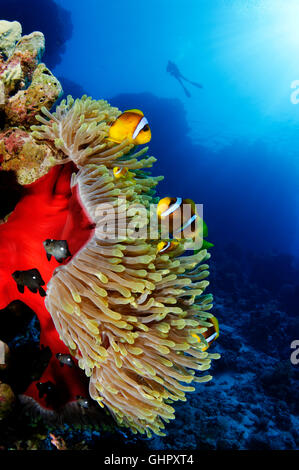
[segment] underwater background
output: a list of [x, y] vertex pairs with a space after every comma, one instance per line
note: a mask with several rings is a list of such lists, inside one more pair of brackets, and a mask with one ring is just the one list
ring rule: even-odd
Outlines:
[[[299, 302], [299, 169], [298, 150], [299, 106], [294, 98], [299, 78], [299, 2], [278, 0], [152, 0], [147, 6], [135, 0], [107, 2], [100, 0], [9, 0], [0, 0], [0, 19], [20, 21], [24, 34], [42, 30], [46, 39], [46, 49], [43, 60], [61, 82], [65, 96], [81, 97], [85, 93], [96, 99], [105, 99], [122, 110], [136, 108], [143, 110], [151, 126], [150, 154], [157, 158], [153, 173], [166, 176], [158, 187], [158, 196], [186, 197], [204, 205], [204, 218], [209, 228], [209, 241], [213, 242], [209, 292], [214, 294], [214, 313], [220, 322], [220, 335], [212, 350], [222, 356], [212, 367], [213, 382], [197, 385], [197, 391], [189, 395], [187, 402], [176, 406], [176, 420], [167, 425], [167, 437], [135, 437], [128, 431], [97, 427], [82, 429], [70, 426], [49, 428], [51, 432], [63, 438], [68, 449], [81, 448], [96, 449], [105, 442], [129, 444], [154, 449], [297, 449], [299, 442], [298, 365], [290, 363], [291, 343], [299, 338], [298, 306]], [[0, 447], [53, 449], [48, 432], [41, 423], [31, 423], [29, 417], [26, 425], [9, 423], [6, 436], [0, 423]], [[12, 335], [9, 321], [4, 327], [11, 349], [21, 356], [27, 347], [32, 352], [38, 343], [38, 323], [27, 311], [21, 321], [18, 336]], [[201, 84], [202, 88], [183, 81], [186, 91], [178, 80], [166, 70], [170, 60], [187, 79]]]

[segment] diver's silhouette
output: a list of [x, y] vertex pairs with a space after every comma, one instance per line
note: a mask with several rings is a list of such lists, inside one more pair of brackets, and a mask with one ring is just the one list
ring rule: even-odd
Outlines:
[[182, 87], [187, 97], [191, 97], [190, 93], [184, 85], [182, 81], [183, 80], [199, 88], [203, 88], [204, 87], [200, 84], [192, 81], [182, 75], [177, 66], [174, 62], [170, 61], [168, 61], [167, 67], [166, 71], [176, 78]]

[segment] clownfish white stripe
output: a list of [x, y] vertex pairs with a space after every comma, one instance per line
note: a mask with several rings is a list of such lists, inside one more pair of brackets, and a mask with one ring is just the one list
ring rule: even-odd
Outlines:
[[177, 230], [175, 233], [179, 232], [183, 232], [187, 227], [191, 225], [194, 220], [196, 220], [197, 216], [197, 214], [194, 214], [184, 225], [181, 229]]
[[121, 173], [122, 172], [122, 168], [117, 169], [119, 170], [115, 170], [115, 174], [117, 175]]
[[176, 203], [170, 206], [166, 211], [161, 214], [161, 217], [165, 217], [169, 215], [175, 211], [175, 210], [179, 208], [182, 203], [182, 198], [179, 198], [178, 196]]
[[216, 336], [217, 334], [215, 331], [215, 333], [210, 336], [211, 337], [206, 338], [207, 343], [208, 342], [212, 341]]
[[147, 118], [143, 117], [142, 118], [139, 122], [134, 132], [132, 137], [134, 138], [132, 139], [135, 139], [143, 128], [144, 127], [148, 124]]
[[167, 243], [163, 249], [159, 251], [161, 252], [159, 253], [162, 253], [167, 250], [170, 246], [170, 242], [167, 242]]

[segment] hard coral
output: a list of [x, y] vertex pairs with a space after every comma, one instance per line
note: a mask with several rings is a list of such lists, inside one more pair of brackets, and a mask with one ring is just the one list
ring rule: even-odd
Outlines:
[[40, 112], [41, 109], [44, 105], [50, 109], [62, 92], [61, 86], [59, 82], [45, 66], [44, 64], [39, 64], [33, 73], [31, 83], [27, 89], [18, 91], [15, 95], [9, 98], [5, 108], [6, 115], [8, 120], [11, 125], [22, 125], [27, 128], [35, 122], [36, 115]]
[[[19, 159], [26, 144], [41, 149], [42, 157], [36, 161], [45, 162], [48, 158], [50, 165], [58, 164], [35, 182], [25, 187], [25, 193], [5, 224], [0, 225], [0, 239], [10, 241], [0, 246], [0, 309], [16, 299], [22, 300], [38, 314], [41, 326], [41, 345], [49, 347], [52, 354], [50, 361], [41, 378], [30, 385], [23, 397], [52, 413], [57, 412], [70, 403], [81, 403], [81, 397], [86, 395], [85, 378], [76, 367], [62, 366], [57, 357], [70, 354], [89, 379], [90, 396], [102, 406], [106, 405], [120, 424], [131, 428], [134, 432], [163, 434], [164, 422], [174, 418], [174, 409], [170, 404], [175, 401], [186, 400], [185, 392], [194, 391], [193, 383], [211, 380], [211, 375], [195, 375], [209, 369], [212, 361], [219, 355], [202, 351], [204, 345], [193, 336], [195, 332], [203, 333], [210, 325], [212, 296], [206, 294], [209, 255], [206, 250], [187, 256], [182, 240], [170, 255], [157, 251], [158, 239], [153, 239], [146, 229], [156, 186], [161, 178], [149, 176], [143, 169], [151, 167], [155, 159], [146, 155], [147, 147], [136, 153], [126, 139], [118, 145], [107, 140], [110, 126], [121, 112], [103, 100], [97, 101], [85, 96], [75, 101], [70, 97], [62, 102], [53, 114], [49, 112], [49, 100], [42, 108], [36, 101], [42, 94], [34, 74], [45, 74], [45, 68], [36, 67], [31, 84], [27, 90], [18, 91], [10, 108], [6, 107], [5, 131], [2, 135], [1, 149], [4, 158], [11, 148]], [[44, 239], [66, 240], [72, 257], [61, 266], [53, 259], [48, 263], [43, 246]], [[36, 269], [47, 290], [46, 300], [38, 293], [19, 286], [15, 281], [17, 272]], [[8, 128], [11, 123], [28, 126], [31, 119], [23, 109], [28, 96], [34, 96], [34, 119], [41, 124], [32, 127], [32, 134]], [[116, 220], [118, 235], [104, 233], [103, 214], [99, 212], [102, 203], [106, 206], [109, 221]], [[122, 178], [117, 180], [112, 172], [115, 166], [131, 170]], [[136, 223], [144, 231], [142, 238], [134, 236]], [[25, 151], [23, 168], [30, 164], [29, 152]], [[144, 208], [141, 222], [135, 207]], [[44, 116], [35, 115], [40, 108]]]
[[62, 90], [60, 83], [44, 64], [39, 63], [44, 51], [44, 37], [42, 33], [35, 32], [27, 36], [21, 37], [21, 24], [14, 22], [0, 21], [0, 113], [0, 126], [4, 129], [0, 133], [0, 163], [2, 170], [15, 170], [20, 184], [29, 184], [45, 174], [53, 164], [53, 150], [46, 145], [37, 143], [31, 136], [29, 130], [30, 126], [37, 122], [36, 118], [42, 107], [51, 108], [61, 94]]
[[[1, 50], [0, 73], [1, 80], [4, 85], [5, 92], [7, 99], [20, 89], [27, 87], [30, 83], [32, 79], [32, 76], [39, 62], [44, 51], [44, 38], [43, 33], [35, 32], [27, 36], [21, 37], [21, 25], [16, 22], [10, 24], [12, 25], [15, 23], [19, 26], [16, 33], [14, 28], [9, 29], [7, 25], [10, 22], [0, 21], [0, 48], [3, 41], [3, 36], [5, 36], [6, 42], [10, 46], [2, 46]], [[1, 34], [2, 28], [6, 28], [7, 32]]]
[[19, 22], [15, 21], [11, 22], [3, 20], [0, 23], [0, 48], [2, 57], [6, 58], [10, 56], [13, 52], [15, 48], [16, 44], [21, 38], [22, 28]]
[[36, 142], [30, 133], [17, 127], [12, 127], [4, 131], [0, 132], [0, 161], [1, 169], [7, 171], [12, 170], [16, 173], [18, 181], [21, 185], [29, 184], [47, 173], [53, 165], [54, 158], [52, 149], [47, 144]]

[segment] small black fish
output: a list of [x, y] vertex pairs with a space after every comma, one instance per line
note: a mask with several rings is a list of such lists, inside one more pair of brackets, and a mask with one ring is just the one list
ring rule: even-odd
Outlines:
[[90, 400], [81, 396], [76, 396], [78, 405], [82, 408], [87, 409], [90, 407]]
[[53, 255], [57, 262], [61, 263], [66, 259], [71, 256], [71, 254], [69, 250], [68, 245], [66, 240], [62, 240], [46, 239], [43, 243], [48, 261], [50, 261]]
[[47, 406], [54, 403], [55, 401], [57, 392], [56, 387], [51, 381], [46, 381], [48, 382], [42, 382], [36, 383], [36, 386], [38, 390], [39, 394], [39, 398], [43, 398], [45, 394], [45, 399]]
[[57, 352], [56, 357], [59, 361], [62, 368], [64, 365], [68, 365], [70, 368], [74, 367], [74, 362], [71, 356], [72, 355], [66, 354], [58, 353]]
[[38, 291], [41, 296], [44, 297], [46, 296], [46, 292], [41, 286], [46, 284], [42, 278], [41, 275], [37, 269], [33, 268], [28, 270], [20, 271], [15, 271], [12, 276], [16, 283], [18, 288], [19, 292], [24, 293], [25, 285], [31, 292], [36, 293]]

